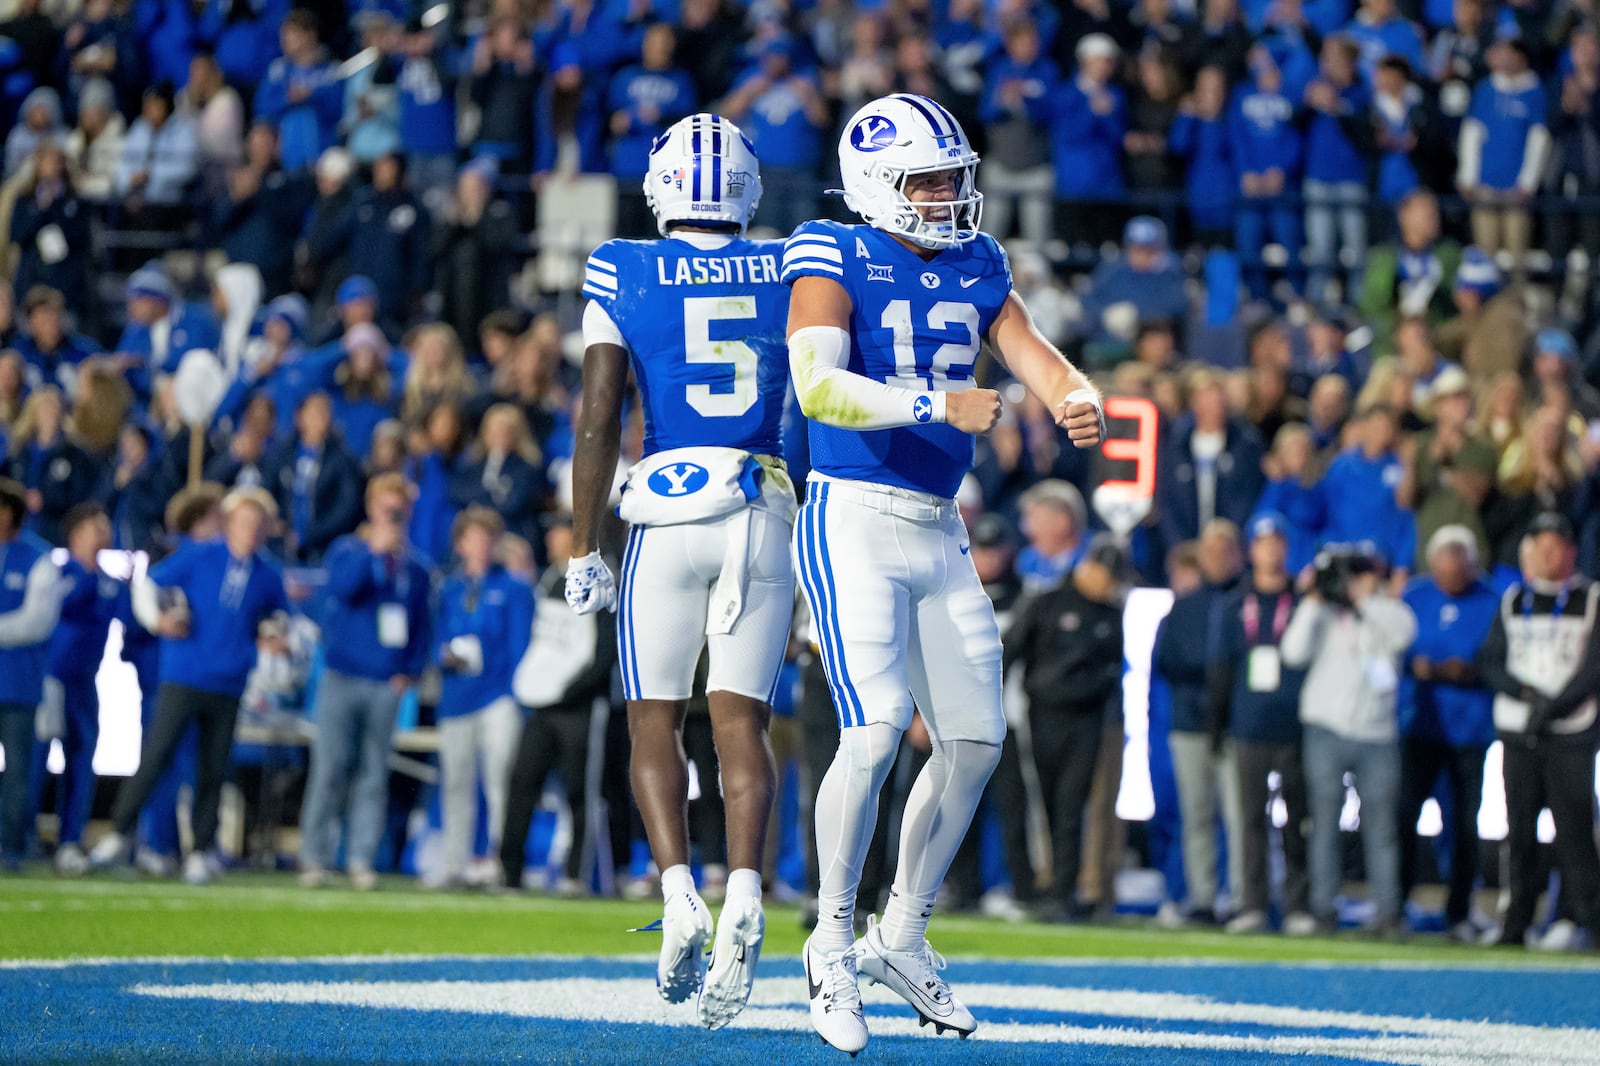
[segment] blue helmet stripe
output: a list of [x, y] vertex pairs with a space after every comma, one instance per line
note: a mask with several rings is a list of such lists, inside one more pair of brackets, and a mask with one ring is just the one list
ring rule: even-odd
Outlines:
[[894, 98], [906, 103], [919, 112], [928, 122], [936, 138], [945, 139], [954, 136], [954, 125], [948, 126], [930, 107], [931, 102], [912, 94], [896, 94]]
[[720, 203], [722, 192], [722, 170], [721, 166], [722, 148], [722, 138], [720, 121], [713, 121], [711, 128], [712, 173], [711, 192], [712, 202]]
[[692, 201], [701, 201], [701, 133], [699, 121], [697, 119], [692, 127], [691, 151], [692, 157]]

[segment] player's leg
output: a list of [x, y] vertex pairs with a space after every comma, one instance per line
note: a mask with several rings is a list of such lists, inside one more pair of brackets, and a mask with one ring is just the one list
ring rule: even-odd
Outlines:
[[911, 628], [907, 657], [908, 680], [929, 732], [933, 748], [909, 795], [901, 828], [898, 865], [882, 927], [870, 927], [859, 951], [861, 973], [889, 985], [940, 1031], [949, 1028], [966, 1035], [977, 1026], [971, 1014], [952, 994], [939, 973], [943, 961], [927, 944], [926, 931], [937, 894], [999, 760], [1006, 727], [1001, 705], [1001, 641], [992, 606], [968, 557], [958, 551], [965, 538], [950, 521], [903, 530], [911, 558], [924, 561], [913, 573]]
[[794, 601], [794, 577], [789, 555], [787, 522], [762, 507], [734, 520], [749, 520], [748, 573], [742, 609], [730, 632], [709, 637], [710, 662], [707, 690], [725, 812], [728, 867], [727, 890], [700, 1004], [701, 1021], [712, 1029], [727, 1024], [746, 1004], [765, 932], [760, 873], [776, 788], [776, 771], [770, 743], [771, 703], [787, 645]]
[[875, 828], [879, 793], [898, 753], [900, 738], [913, 716], [903, 653], [910, 629], [906, 563], [899, 544], [899, 522], [871, 507], [841, 499], [829, 500], [825, 485], [812, 484], [795, 531], [795, 572], [807, 599], [841, 731], [837, 751], [819, 787], [813, 811], [819, 875], [818, 922], [803, 951], [814, 1027], [831, 1046], [854, 1053], [866, 1044], [867, 1035], [856, 978], [853, 921], [862, 868]]
[[657, 975], [659, 992], [670, 1002], [684, 1002], [698, 991], [703, 975], [703, 952], [712, 932], [711, 915], [695, 889], [689, 866], [687, 815], [688, 772], [681, 731], [703, 638], [708, 592], [689, 565], [684, 526], [631, 529], [623, 562], [618, 603], [618, 647], [627, 705], [631, 748], [630, 773], [634, 795], [660, 875], [664, 903], [663, 944]]

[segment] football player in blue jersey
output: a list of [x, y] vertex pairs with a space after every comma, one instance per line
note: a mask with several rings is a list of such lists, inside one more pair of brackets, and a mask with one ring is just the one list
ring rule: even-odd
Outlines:
[[[733, 1020], [747, 1001], [765, 930], [759, 872], [776, 783], [767, 730], [796, 594], [788, 541], [796, 508], [795, 489], [781, 462], [780, 422], [789, 379], [785, 330], [789, 292], [780, 279], [782, 242], [743, 239], [761, 192], [757, 161], [749, 142], [731, 121], [699, 113], [674, 124], [653, 145], [644, 188], [665, 240], [608, 242], [592, 253], [586, 271], [584, 392], [574, 460], [574, 555], [566, 574], [566, 598], [583, 614], [617, 604], [619, 653], [632, 739], [631, 783], [661, 875], [664, 909], [658, 988], [668, 1002], [683, 1002], [697, 993], [701, 1022], [716, 1029]], [[681, 734], [698, 658], [709, 644], [707, 690], [727, 817], [728, 892], [716, 929], [691, 877], [687, 818], [688, 776]], [[618, 463], [621, 414], [631, 361], [646, 420], [643, 458], [629, 473], [618, 512], [631, 525], [618, 588], [599, 552], [598, 531]]]
[[[813, 1023], [826, 1042], [853, 1055], [868, 1041], [857, 976], [884, 983], [912, 1004], [925, 1023], [966, 1036], [977, 1027], [972, 1014], [952, 995], [925, 935], [934, 900], [998, 758], [1006, 728], [1001, 709], [1001, 643], [994, 612], [968, 555], [969, 543], [953, 497], [974, 456], [974, 435], [991, 429], [1002, 411], [998, 393], [975, 385], [973, 370], [984, 340], [1021, 384], [1050, 405], [1076, 447], [1093, 448], [1105, 432], [1099, 393], [1039, 331], [1015, 291], [1005, 253], [978, 225], [982, 199], [973, 182], [979, 159], [949, 111], [927, 97], [895, 93], [864, 106], [847, 124], [838, 149], [846, 203], [866, 225], [813, 222], [800, 226], [786, 244], [783, 277], [792, 286], [789, 325], [791, 371], [799, 401], [808, 418], [813, 469], [795, 533], [796, 571], [813, 616], [842, 735], [814, 809], [821, 881], [818, 924], [804, 951]], [[932, 754], [909, 794], [901, 827], [897, 871], [882, 922], [869, 917], [864, 938], [852, 936], [856, 896], [882, 786], [916, 707], [932, 739]]]

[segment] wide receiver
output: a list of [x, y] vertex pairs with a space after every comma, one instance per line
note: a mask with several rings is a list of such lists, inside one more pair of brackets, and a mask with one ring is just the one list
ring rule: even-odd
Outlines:
[[[761, 195], [757, 161], [749, 142], [732, 122], [699, 113], [677, 122], [653, 144], [644, 188], [665, 240], [608, 242], [591, 254], [586, 271], [584, 392], [574, 460], [574, 556], [566, 575], [566, 599], [581, 614], [612, 606], [619, 594], [598, 549], [598, 530], [618, 462], [621, 416], [630, 363], [639, 383], [645, 418], [644, 457], [630, 471], [618, 513], [631, 524], [621, 576], [617, 639], [632, 741], [631, 783], [661, 875], [664, 909], [657, 988], [670, 1003], [699, 995], [699, 1018], [711, 1029], [728, 1024], [746, 1004], [765, 933], [759, 870], [776, 786], [769, 740], [770, 706], [787, 643], [795, 590], [788, 546], [796, 495], [781, 462], [780, 422], [788, 384], [784, 333], [788, 291], [779, 279], [780, 241], [746, 241], [742, 235]], [[728, 882], [708, 969], [704, 954], [714, 927], [690, 874], [687, 820], [688, 776], [681, 734], [698, 660], [709, 642], [707, 691], [727, 816]]]
[[[896, 94], [868, 103], [847, 124], [838, 149], [846, 202], [867, 224], [806, 223], [787, 241], [782, 279], [792, 286], [788, 331], [791, 373], [809, 428], [813, 470], [795, 533], [796, 570], [817, 626], [820, 649], [843, 732], [815, 806], [820, 879], [818, 925], [803, 950], [813, 1024], [826, 1043], [854, 1055], [868, 1040], [857, 975], [885, 984], [912, 1004], [924, 1022], [968, 1036], [977, 1024], [940, 975], [945, 962], [925, 940], [934, 900], [999, 756], [1006, 727], [1001, 708], [1001, 641], [994, 613], [973, 566], [954, 495], [974, 456], [973, 435], [993, 428], [1002, 410], [998, 393], [975, 386], [973, 368], [985, 339], [1015, 378], [1050, 405], [1076, 447], [1094, 448], [1105, 433], [1099, 393], [1039, 332], [1013, 287], [1007, 258], [996, 241], [978, 230], [982, 198], [974, 181], [979, 159], [956, 120], [938, 103], [918, 95]], [[881, 924], [869, 916], [864, 938], [852, 936], [856, 894], [876, 815], [878, 796], [915, 709], [922, 711], [933, 749], [906, 802], [895, 879]]]

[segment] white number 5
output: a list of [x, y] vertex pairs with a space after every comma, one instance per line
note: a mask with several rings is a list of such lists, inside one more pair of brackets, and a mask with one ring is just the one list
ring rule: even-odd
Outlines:
[[757, 400], [758, 353], [742, 340], [711, 340], [711, 322], [757, 318], [756, 300], [752, 294], [735, 296], [686, 298], [684, 302], [684, 332], [686, 361], [691, 364], [730, 364], [734, 370], [732, 391], [713, 391], [711, 385], [697, 384], [686, 386], [686, 399], [690, 406], [704, 417], [737, 417], [749, 410]]

